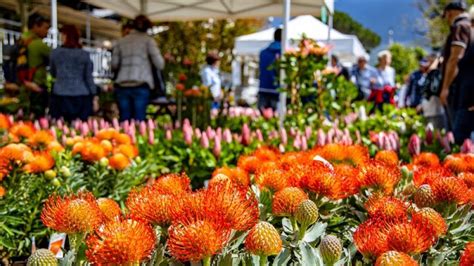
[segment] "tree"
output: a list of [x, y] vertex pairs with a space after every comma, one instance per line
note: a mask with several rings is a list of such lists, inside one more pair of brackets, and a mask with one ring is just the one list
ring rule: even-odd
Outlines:
[[426, 51], [419, 47], [407, 47], [399, 43], [395, 43], [389, 47], [389, 50], [392, 54], [392, 66], [395, 70], [396, 74], [396, 79], [397, 83], [403, 83], [408, 75], [412, 72], [418, 68], [418, 61], [426, 55]]
[[[438, 48], [442, 47], [444, 43], [449, 30], [449, 25], [443, 20], [441, 16], [444, 8], [446, 4], [453, 0], [417, 0], [417, 4], [423, 15], [426, 21], [426, 24], [428, 28], [427, 34], [426, 34], [430, 41], [433, 48]], [[474, 4], [474, 0], [466, 0], [466, 2], [469, 6]]]
[[356, 35], [360, 40], [366, 49], [370, 50], [378, 46], [381, 42], [381, 38], [379, 35], [367, 28], [366, 28], [358, 22], [356, 21], [350, 16], [344, 12], [336, 11], [334, 15], [334, 21], [333, 25], [335, 29], [343, 33]]

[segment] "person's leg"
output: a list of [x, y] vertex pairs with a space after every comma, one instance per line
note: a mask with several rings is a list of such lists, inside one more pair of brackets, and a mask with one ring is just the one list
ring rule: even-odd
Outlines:
[[130, 120], [132, 115], [131, 112], [132, 105], [131, 102], [129, 95], [129, 88], [117, 88], [115, 92], [119, 111], [120, 121]]
[[471, 134], [474, 130], [474, 111], [469, 111], [466, 109], [460, 109], [456, 111], [456, 116], [454, 120], [454, 124], [453, 133], [454, 134], [456, 143], [460, 145], [464, 142], [464, 140], [471, 137]]
[[76, 119], [81, 119], [79, 120], [85, 121], [92, 115], [92, 111], [93, 107], [92, 106], [93, 96], [92, 96], [86, 95], [88, 96], [81, 96], [75, 97], [75, 100], [77, 104], [77, 109], [75, 114], [74, 114]]
[[29, 96], [30, 106], [30, 113], [34, 114], [36, 118], [45, 116], [46, 110], [48, 106], [48, 93], [46, 88], [44, 88], [42, 92], [36, 93], [38, 92], [30, 92]]
[[142, 86], [142, 87], [133, 88], [133, 94], [132, 98], [133, 102], [133, 113], [132, 118], [138, 121], [144, 121], [146, 118], [146, 112], [147, 106], [149, 102], [150, 89], [146, 86]]

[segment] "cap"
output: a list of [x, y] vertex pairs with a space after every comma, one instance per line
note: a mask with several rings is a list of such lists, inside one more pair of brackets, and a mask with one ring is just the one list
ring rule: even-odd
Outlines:
[[443, 17], [444, 17], [447, 11], [454, 10], [458, 10], [463, 11], [467, 10], [467, 5], [464, 1], [460, 0], [456, 1], [453, 1], [447, 4], [444, 9], [443, 13]]

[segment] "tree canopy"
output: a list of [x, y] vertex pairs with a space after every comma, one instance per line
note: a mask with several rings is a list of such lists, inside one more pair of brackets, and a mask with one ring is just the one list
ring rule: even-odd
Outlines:
[[334, 20], [333, 25], [335, 29], [343, 33], [356, 35], [360, 40], [366, 49], [370, 50], [378, 46], [381, 41], [381, 37], [376, 33], [369, 29], [364, 27], [363, 25], [356, 21], [350, 16], [344, 12], [336, 11], [334, 15]]
[[408, 47], [398, 43], [395, 43], [389, 47], [389, 50], [392, 54], [392, 66], [395, 70], [396, 74], [396, 79], [397, 83], [403, 83], [408, 75], [412, 72], [418, 68], [418, 61], [426, 55], [426, 51], [419, 47]]

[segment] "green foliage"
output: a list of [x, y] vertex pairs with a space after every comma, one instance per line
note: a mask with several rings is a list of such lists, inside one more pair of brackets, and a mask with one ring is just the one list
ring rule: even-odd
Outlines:
[[366, 28], [358, 22], [356, 21], [350, 16], [344, 12], [336, 11], [334, 15], [334, 28], [339, 31], [346, 34], [351, 34], [356, 35], [360, 40], [366, 49], [370, 50], [378, 46], [381, 42], [381, 38], [379, 35], [367, 28]]
[[392, 66], [395, 70], [396, 74], [396, 83], [404, 83], [407, 76], [412, 72], [418, 68], [418, 61], [427, 54], [422, 48], [418, 47], [407, 47], [399, 43], [395, 43], [388, 49], [392, 54]]
[[[443, 20], [441, 16], [444, 8], [447, 3], [451, 2], [451, 0], [439, 0], [435, 1], [431, 0], [417, 0], [418, 4], [418, 7], [422, 12], [427, 22], [428, 29], [427, 36], [431, 43], [432, 47], [438, 48], [442, 47], [444, 43], [449, 30], [447, 23]], [[467, 6], [474, 5], [474, 0], [464, 0], [469, 5]]]

